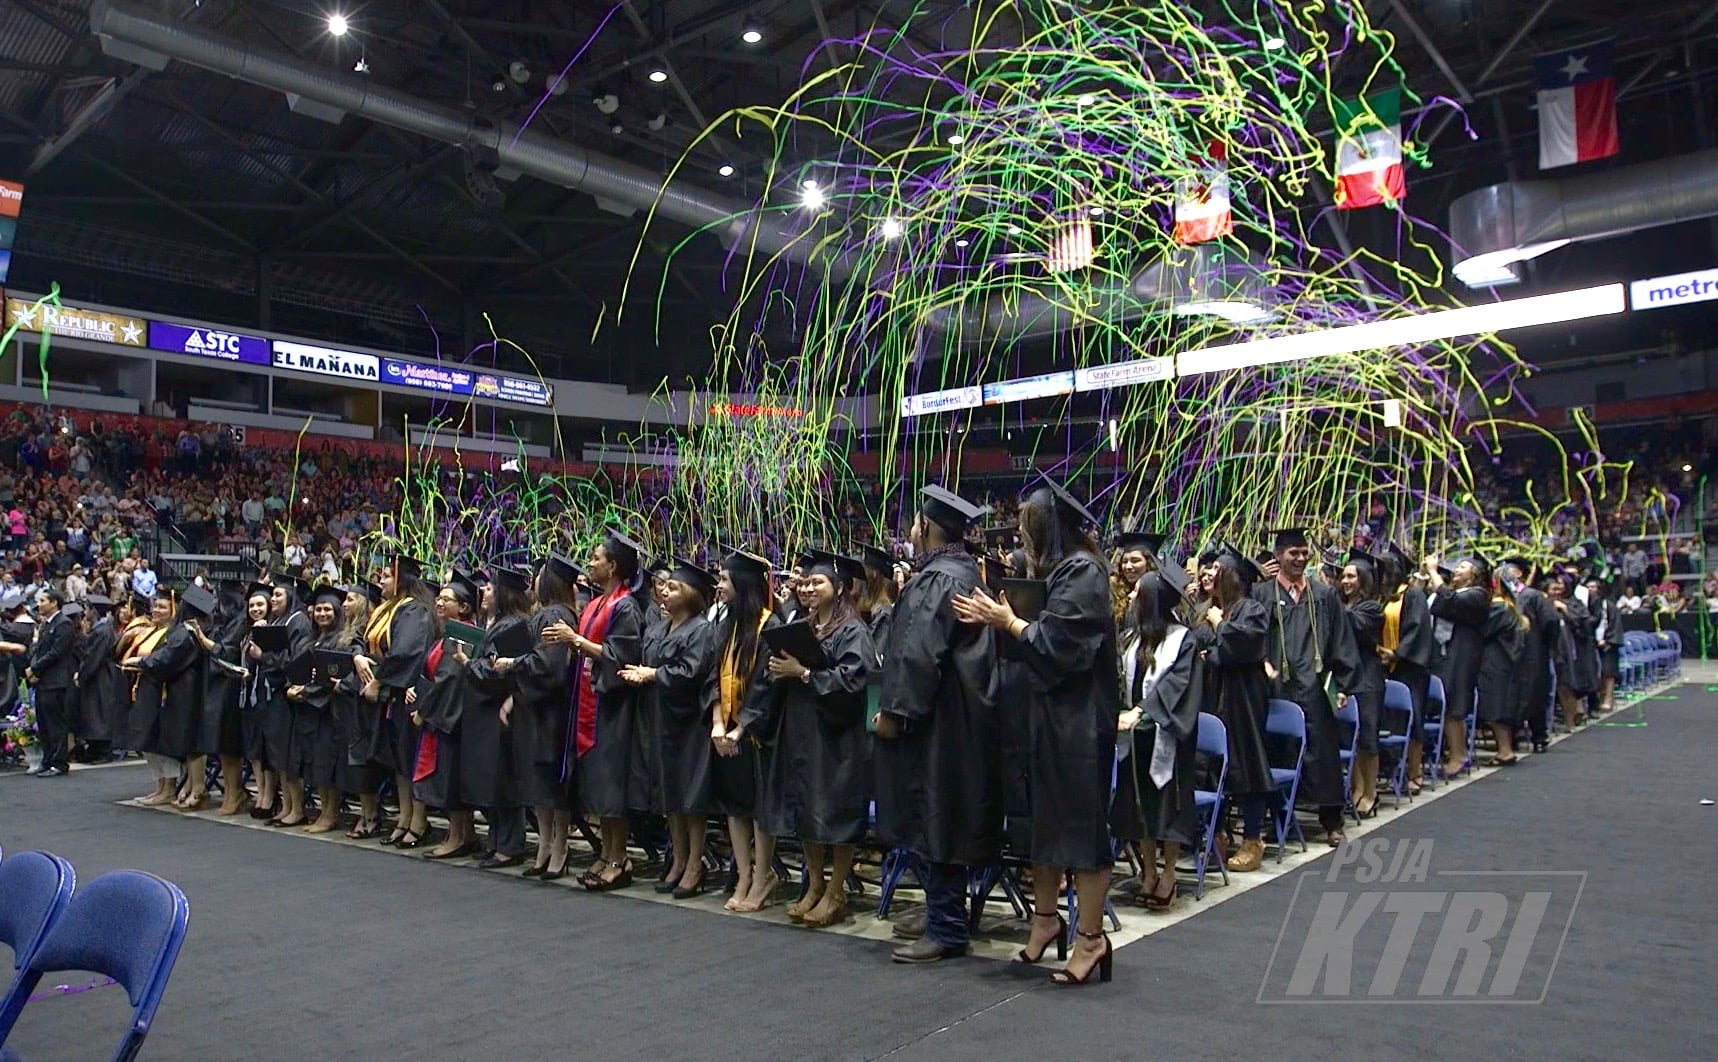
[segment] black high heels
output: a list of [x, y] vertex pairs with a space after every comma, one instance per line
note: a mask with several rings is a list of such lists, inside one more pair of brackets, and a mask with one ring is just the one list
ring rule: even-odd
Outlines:
[[[1053, 916], [1057, 919], [1058, 929], [1054, 940], [1058, 961], [1065, 961], [1067, 954], [1067, 922], [1059, 912], [1040, 912], [1035, 910], [1035, 915], [1043, 919]], [[1043, 960], [1049, 947], [1048, 940], [1040, 949], [1036, 956], [1030, 955], [1024, 947], [1019, 950], [1012, 962], [1029, 965], [1034, 965]]]
[[1104, 943], [1104, 949], [1096, 963], [1082, 976], [1076, 977], [1065, 969], [1052, 972], [1050, 976], [1053, 983], [1066, 987], [1078, 987], [1089, 983], [1094, 972], [1097, 973], [1100, 981], [1106, 983], [1111, 982], [1113, 969], [1113, 948], [1106, 934], [1101, 931], [1097, 933], [1086, 933], [1081, 931], [1078, 936], [1090, 940], [1101, 939]]

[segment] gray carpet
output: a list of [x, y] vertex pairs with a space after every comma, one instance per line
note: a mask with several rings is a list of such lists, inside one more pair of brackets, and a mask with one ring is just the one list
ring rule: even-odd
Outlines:
[[[1435, 839], [1438, 869], [1561, 868], [1590, 874], [1545, 1004], [1508, 1007], [1420, 1006], [1264, 1007], [1255, 1000], [1294, 886], [1292, 876], [1227, 901], [1120, 952], [1113, 984], [1069, 992], [1047, 986], [1044, 973], [975, 960], [912, 969], [888, 963], [888, 945], [559, 889], [472, 871], [115, 806], [147, 785], [141, 768], [82, 771], [58, 781], [0, 777], [0, 841], [8, 851], [44, 847], [73, 860], [82, 881], [119, 866], [146, 869], [180, 883], [192, 905], [191, 931], [144, 1057], [543, 1059], [562, 1057], [805, 1058], [1230, 1057], [1247, 1050], [1282, 1059], [1351, 1054], [1597, 1058], [1706, 1055], [1718, 1036], [1713, 1007], [1717, 809], [1698, 802], [1718, 794], [1710, 751], [1718, 694], [1690, 685], [1648, 705], [1645, 729], [1588, 729], [1553, 750], [1389, 823], [1377, 836]], [[111, 988], [33, 1002], [9, 1045], [31, 1058], [105, 1059], [127, 1010], [122, 994]]]

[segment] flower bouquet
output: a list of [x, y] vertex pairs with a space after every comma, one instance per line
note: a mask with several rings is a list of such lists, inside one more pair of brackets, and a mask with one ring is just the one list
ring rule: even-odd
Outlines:
[[20, 701], [11, 715], [0, 719], [0, 767], [26, 767], [33, 769], [41, 765], [43, 754], [34, 707], [27, 701]]

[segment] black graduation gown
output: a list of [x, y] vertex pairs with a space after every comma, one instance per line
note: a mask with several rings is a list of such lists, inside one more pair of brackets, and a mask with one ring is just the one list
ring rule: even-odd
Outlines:
[[[423, 718], [422, 732], [425, 741], [433, 734], [437, 745], [434, 771], [413, 783], [414, 797], [431, 806], [446, 809], [459, 807], [460, 789], [459, 769], [461, 760], [460, 749], [467, 689], [465, 678], [467, 670], [445, 651], [438, 654], [433, 643], [415, 689], [415, 702], [408, 708]], [[430, 662], [435, 662], [434, 673], [430, 674]]]
[[1520, 699], [1512, 717], [1517, 723], [1534, 718], [1544, 719], [1549, 709], [1552, 687], [1551, 663], [1560, 639], [1561, 617], [1548, 597], [1536, 588], [1524, 587], [1516, 593], [1516, 607], [1529, 620], [1529, 627], [1520, 641], [1515, 662], [1515, 691]]
[[132, 748], [182, 761], [197, 753], [197, 739], [202, 711], [204, 656], [201, 647], [182, 623], [176, 623], [153, 651], [139, 661], [140, 675], [132, 714], [130, 742]]
[[1437, 659], [1434, 624], [1425, 590], [1410, 584], [1402, 594], [1398, 624], [1398, 643], [1388, 677], [1406, 686], [1415, 709], [1417, 736], [1419, 722], [1425, 719], [1432, 666]]
[[1325, 688], [1327, 676], [1335, 676], [1338, 693], [1351, 692], [1359, 660], [1352, 631], [1338, 594], [1330, 585], [1310, 579], [1298, 602], [1274, 580], [1253, 587], [1252, 597], [1265, 606], [1270, 624], [1266, 650], [1278, 673], [1271, 685], [1273, 696], [1300, 704], [1306, 720], [1307, 743], [1300, 790], [1307, 803], [1321, 807], [1341, 806], [1344, 802], [1344, 772], [1339, 754], [1346, 743]]
[[382, 687], [376, 707], [385, 710], [385, 730], [387, 738], [383, 751], [387, 758], [385, 765], [397, 775], [411, 776], [415, 766], [421, 731], [410, 719], [411, 709], [404, 704], [404, 692], [417, 683], [433, 634], [433, 617], [429, 608], [415, 600], [407, 600], [390, 617], [387, 648], [373, 670]]
[[1523, 720], [1521, 713], [1529, 703], [1538, 704], [1540, 713], [1546, 712], [1545, 704], [1517, 695], [1523, 676], [1522, 658], [1529, 654], [1526, 646], [1530, 632], [1523, 631], [1514, 612], [1504, 602], [1490, 601], [1482, 630], [1483, 646], [1477, 676], [1478, 718], [1480, 722], [1518, 726]]
[[1363, 752], [1376, 751], [1384, 695], [1385, 667], [1376, 653], [1384, 622], [1383, 606], [1377, 600], [1363, 600], [1344, 607], [1356, 649], [1356, 663], [1350, 688], [1343, 692], [1353, 694], [1357, 702], [1360, 724], [1356, 748]]
[[855, 615], [830, 631], [820, 644], [830, 666], [812, 671], [805, 680], [775, 678], [772, 753], [762, 758], [766, 770], [760, 781], [756, 816], [761, 827], [773, 836], [795, 836], [803, 842], [856, 845], [866, 838], [873, 785], [870, 764], [870, 736], [865, 727], [867, 681], [879, 662], [866, 625]]
[[[738, 721], [746, 728], [734, 756], [724, 756], [711, 749], [711, 799], [715, 811], [734, 817], [751, 818], [756, 814], [758, 788], [765, 758], [774, 755], [774, 748], [765, 744], [769, 729], [766, 723], [774, 718], [774, 690], [767, 671], [768, 648], [760, 633], [757, 642], [757, 652], [738, 710]], [[722, 627], [719, 623], [712, 633], [712, 659], [702, 696], [703, 716], [707, 729], [713, 730], [720, 706], [720, 675], [726, 643], [722, 638]], [[772, 611], [760, 629], [766, 631], [781, 625], [783, 621]]]
[[534, 650], [518, 658], [510, 673], [514, 685], [513, 702], [508, 728], [519, 806], [568, 810], [572, 808], [570, 776], [563, 776], [573, 710], [570, 647], [563, 645], [544, 645], [539, 641], [542, 629], [557, 622], [575, 625], [574, 615], [564, 606], [552, 605], [531, 616]]
[[33, 641], [36, 628], [35, 623], [19, 622], [0, 622], [0, 641], [14, 642], [26, 646], [26, 652], [0, 658], [0, 712], [9, 712], [18, 697], [19, 679], [28, 659], [28, 649]]
[[[1143, 687], [1143, 676], [1136, 674], [1135, 688], [1127, 691], [1127, 703], [1140, 706], [1143, 716], [1132, 731], [1119, 736], [1121, 741], [1132, 745], [1118, 772], [1117, 812], [1112, 815], [1117, 838], [1192, 845], [1199, 834], [1194, 797], [1197, 768], [1197, 721], [1200, 710], [1201, 668], [1198, 642], [1190, 630], [1181, 642], [1174, 661], [1149, 689]], [[1167, 785], [1159, 789], [1150, 777], [1150, 764], [1158, 741], [1175, 742], [1173, 777]]]
[[[307, 732], [302, 778], [306, 786], [338, 788], [338, 774], [345, 765], [346, 751], [335, 721], [336, 682], [330, 681], [317, 667], [305, 687], [301, 699], [292, 703], [296, 725], [304, 727]], [[312, 643], [312, 649], [343, 649], [349, 647], [349, 641], [338, 628], [316, 636]]]
[[878, 837], [887, 845], [904, 847], [930, 862], [985, 867], [999, 860], [1004, 816], [998, 721], [992, 685], [997, 665], [994, 633], [986, 626], [960, 623], [950, 603], [952, 597], [970, 595], [981, 582], [977, 564], [971, 555], [951, 553], [934, 557], [908, 581], [893, 609], [887, 630], [891, 649], [883, 655], [878, 709], [900, 719], [896, 739], [874, 741]]
[[[386, 772], [375, 764], [381, 729], [377, 723], [380, 717], [374, 704], [361, 697], [362, 682], [353, 670], [332, 688], [329, 713], [328, 747], [319, 749], [317, 756], [319, 765], [326, 759], [332, 762], [333, 787], [346, 794], [367, 794], [377, 792]], [[355, 632], [334, 639], [325, 647], [362, 653], [366, 648], [361, 633]]]
[[1442, 589], [1431, 598], [1430, 609], [1433, 616], [1451, 622], [1452, 632], [1444, 657], [1442, 671], [1446, 700], [1446, 718], [1460, 720], [1473, 713], [1476, 703], [1476, 688], [1486, 641], [1486, 625], [1491, 603], [1485, 589], [1471, 586], [1458, 590]]
[[1570, 598], [1564, 601], [1565, 609], [1561, 611], [1561, 630], [1556, 661], [1556, 675], [1559, 688], [1569, 690], [1580, 697], [1597, 690], [1599, 670], [1596, 644], [1593, 633], [1595, 626], [1594, 617], [1585, 604], [1576, 599]]
[[252, 661], [249, 656], [249, 632], [252, 627], [246, 626], [244, 640], [240, 643], [239, 661], [250, 673], [249, 677], [240, 681], [238, 697], [243, 754], [246, 759], [263, 763], [266, 769], [272, 769], [266, 758], [265, 720], [267, 704], [270, 698], [269, 686], [264, 671], [264, 661]]
[[1599, 677], [1615, 679], [1619, 673], [1621, 640], [1622, 636], [1620, 610], [1613, 599], [1603, 598], [1592, 612], [1594, 619], [1594, 634], [1596, 638], [1600, 624], [1604, 626], [1604, 640], [1596, 646]]
[[240, 681], [238, 677], [217, 664], [217, 660], [241, 667], [241, 643], [248, 629], [248, 623], [243, 613], [230, 618], [217, 629], [209, 633], [215, 645], [205, 668], [202, 714], [199, 743], [200, 750], [211, 755], [242, 755], [244, 747], [240, 707]]
[[1100, 560], [1081, 551], [1066, 556], [1048, 576], [1044, 610], [1016, 640], [1025, 660], [1028, 680], [1019, 687], [1004, 687], [1002, 699], [1026, 701], [1029, 739], [1028, 780], [1031, 819], [1029, 849], [1033, 862], [1078, 869], [1107, 869], [1114, 859], [1108, 823], [1114, 773], [1117, 720], [1121, 710], [1117, 640], [1107, 569]]
[[[496, 672], [493, 665], [497, 653], [490, 647], [474, 657], [464, 671], [465, 690], [460, 725], [461, 732], [458, 750], [459, 802], [461, 806], [479, 808], [515, 808], [520, 806], [516, 785], [511, 735], [502, 726], [499, 717], [501, 707], [514, 688], [512, 677]], [[504, 616], [490, 624], [486, 641], [491, 643], [505, 632], [529, 622], [529, 617]]]
[[82, 643], [77, 669], [79, 697], [80, 734], [86, 742], [113, 742], [121, 738], [121, 673], [113, 656], [118, 634], [111, 615], [99, 620], [86, 635]]
[[643, 719], [643, 698], [640, 688], [625, 683], [618, 675], [622, 667], [641, 663], [646, 604], [634, 595], [623, 595], [612, 607], [599, 658], [583, 658], [582, 666], [591, 669], [596, 699], [596, 720], [593, 746], [578, 759], [580, 807], [586, 816], [621, 817], [636, 812], [650, 812], [654, 788], [653, 749], [649, 746], [650, 726]]
[[308, 727], [301, 726], [298, 717], [300, 713], [285, 695], [291, 683], [287, 676], [289, 666], [310, 651], [314, 636], [312, 623], [302, 611], [294, 611], [283, 623], [288, 633], [287, 649], [267, 652], [259, 663], [266, 685], [266, 701], [262, 707], [262, 728], [264, 759], [270, 769], [282, 772], [286, 777], [300, 777], [313, 758], [314, 722], [313, 715]]
[[880, 658], [886, 659], [889, 653], [891, 644], [891, 624], [893, 613], [898, 603], [892, 604], [885, 601], [876, 608], [867, 620], [868, 630]]
[[1229, 759], [1224, 789], [1229, 796], [1267, 795], [1275, 791], [1264, 728], [1268, 713], [1269, 685], [1262, 665], [1266, 658], [1269, 620], [1265, 607], [1249, 597], [1237, 601], [1223, 621], [1214, 628], [1203, 622], [1193, 627], [1190, 636], [1201, 653], [1204, 666], [1199, 677], [1201, 709], [1217, 716], [1225, 724]]
[[666, 622], [646, 632], [642, 648], [644, 665], [657, 669], [655, 683], [640, 688], [644, 698], [640, 711], [653, 718], [658, 747], [654, 760], [659, 774], [657, 788], [661, 811], [668, 814], [705, 814], [713, 807], [711, 773], [714, 750], [710, 737], [710, 717], [704, 709], [703, 695], [715, 663], [715, 626], [698, 614], [672, 630]]

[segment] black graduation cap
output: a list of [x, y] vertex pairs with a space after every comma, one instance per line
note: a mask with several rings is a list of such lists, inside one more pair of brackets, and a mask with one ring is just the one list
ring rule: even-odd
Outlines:
[[75, 618], [83, 613], [84, 609], [78, 602], [73, 601], [67, 603], [60, 609], [60, 613], [68, 618]]
[[1503, 559], [1500, 563], [1512, 565], [1519, 569], [1521, 576], [1525, 579], [1533, 569], [1534, 563], [1528, 559], [1519, 555], [1515, 555]]
[[1160, 533], [1137, 530], [1120, 532], [1113, 539], [1111, 544], [1113, 549], [1123, 553], [1135, 550], [1141, 550], [1154, 557], [1158, 555], [1167, 536]]
[[863, 568], [867, 571], [875, 571], [885, 574], [893, 574], [895, 559], [889, 552], [874, 546], [866, 545], [861, 547], [861, 558]]
[[243, 599], [247, 594], [249, 585], [246, 581], [241, 579], [224, 578], [218, 581], [217, 586], [220, 593]]
[[421, 579], [423, 575], [424, 562], [401, 552], [395, 554], [393, 560], [393, 566], [396, 579], [404, 579], [408, 578]]
[[625, 531], [611, 525], [605, 528], [606, 542], [616, 544], [632, 552], [635, 565], [642, 562], [645, 552], [645, 548]]
[[820, 568], [829, 570], [840, 584], [862, 580], [864, 573], [863, 564], [851, 558], [820, 549], [807, 550], [801, 557], [802, 566], [808, 575], [812, 569]]
[[349, 594], [354, 594], [366, 598], [371, 602], [372, 606], [380, 604], [382, 600], [382, 593], [380, 588], [377, 584], [370, 582], [360, 582], [343, 586], [340, 589]]
[[1399, 567], [1404, 577], [1414, 571], [1416, 566], [1408, 553], [1393, 541], [1386, 543], [1386, 551]]
[[820, 554], [827, 554], [833, 556], [818, 543], [812, 541], [802, 546], [793, 558], [793, 567], [807, 568], [814, 564]]
[[972, 504], [946, 488], [932, 484], [921, 488], [921, 510], [926, 517], [956, 538], [963, 537], [971, 523], [989, 513], [991, 508]]
[[1177, 597], [1183, 595], [1191, 580], [1184, 568], [1176, 565], [1167, 565], [1147, 574], [1146, 578], [1154, 575], [1167, 584]]
[[258, 581], [248, 584], [245, 595], [247, 600], [251, 597], [259, 595], [266, 597], [270, 597], [274, 588], [270, 583]]
[[1205, 546], [1197, 556], [1198, 567], [1204, 568], [1215, 562], [1222, 552], [1223, 543], [1217, 542]]
[[1446, 583], [1453, 579], [1453, 570], [1443, 565], [1439, 565], [1436, 570], [1440, 578]]
[[714, 574], [684, 558], [673, 558], [668, 572], [670, 578], [694, 588], [707, 602], [713, 597], [717, 583], [717, 578]]
[[671, 577], [678, 559], [670, 554], [661, 554], [652, 558], [645, 568], [652, 576]]
[[759, 576], [767, 575], [771, 567], [770, 562], [762, 557], [737, 548], [728, 550], [721, 566], [731, 573], [751, 574]]
[[332, 604], [336, 609], [342, 608], [344, 603], [345, 589], [333, 585], [325, 584], [318, 587], [313, 591], [309, 604], [318, 604], [325, 600]]
[[447, 585], [454, 587], [458, 593], [462, 595], [467, 603], [474, 605], [480, 600], [480, 590], [477, 580], [471, 573], [456, 568], [451, 572]]
[[491, 582], [499, 588], [504, 587], [519, 593], [529, 592], [530, 578], [528, 574], [502, 563], [492, 562], [486, 570]]
[[1226, 542], [1221, 548], [1216, 559], [1218, 563], [1234, 568], [1244, 584], [1250, 585], [1259, 581], [1263, 576], [1257, 564]]
[[549, 553], [543, 563], [543, 568], [553, 572], [569, 586], [575, 585], [578, 579], [585, 574], [584, 568], [569, 558], [557, 553]]
[[1052, 493], [1056, 507], [1062, 517], [1080, 526], [1096, 528], [1101, 526], [1101, 521], [1082, 503], [1062, 485], [1046, 475], [1041, 475], [1042, 486]]
[[182, 600], [186, 606], [206, 617], [213, 615], [217, 604], [215, 595], [205, 588], [192, 584], [183, 591]]
[[1305, 547], [1310, 545], [1307, 535], [1307, 526], [1292, 526], [1274, 529], [1269, 532], [1273, 537], [1272, 547], [1273, 551], [1279, 551], [1290, 548]]
[[1380, 559], [1368, 551], [1353, 547], [1347, 554], [1347, 562], [1358, 565], [1370, 566], [1376, 572], [1380, 566]]
[[99, 612], [104, 612], [114, 607], [114, 601], [105, 595], [91, 594], [86, 597], [84, 603]]

